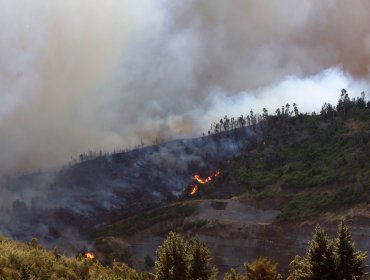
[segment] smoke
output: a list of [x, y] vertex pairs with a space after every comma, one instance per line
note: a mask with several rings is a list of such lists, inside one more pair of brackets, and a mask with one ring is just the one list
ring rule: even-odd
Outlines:
[[189, 187], [195, 173], [209, 175], [209, 172], [217, 169], [226, 161], [231, 158], [250, 151], [261, 138], [260, 129], [254, 130], [248, 126], [225, 134], [214, 135], [209, 137], [176, 140], [157, 145], [134, 150], [129, 152], [103, 156], [65, 168], [56, 173], [50, 172], [40, 172], [9, 178], [0, 190], [0, 229], [1, 233], [19, 240], [28, 241], [33, 237], [37, 237], [48, 248], [55, 246], [67, 253], [74, 254], [90, 241], [90, 237], [86, 236], [86, 230], [104, 225], [108, 225], [125, 217], [136, 214], [161, 205], [174, 199], [183, 198], [188, 195]]
[[339, 1], [332, 0], [314, 1], [273, 0], [268, 2], [236, 0], [231, 2], [193, 0], [177, 2], [168, 1], [92, 0], [46, 1], [0, 0], [0, 103], [0, 146], [1, 152], [0, 169], [3, 174], [20, 171], [56, 166], [87, 150], [109, 150], [136, 145], [142, 137], [146, 145], [156, 138], [172, 138], [198, 135], [207, 129], [209, 124], [226, 114], [230, 115], [247, 114], [251, 108], [256, 111], [266, 107], [270, 112], [284, 104], [296, 102], [301, 111], [317, 111], [324, 101], [334, 102], [344, 86], [354, 96], [369, 88], [370, 35], [368, 28], [370, 24], [370, 4], [367, 0]]

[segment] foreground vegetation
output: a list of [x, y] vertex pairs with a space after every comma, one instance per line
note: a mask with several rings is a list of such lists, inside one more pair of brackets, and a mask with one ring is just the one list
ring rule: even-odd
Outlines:
[[69, 279], [83, 280], [86, 279], [112, 280], [125, 279], [149, 279], [147, 275], [136, 271], [130, 268], [125, 263], [115, 263], [110, 267], [103, 266], [97, 261], [90, 261], [81, 256], [74, 258], [67, 257], [61, 254], [55, 249], [51, 252], [45, 251], [35, 238], [29, 244], [12, 241], [4, 237], [0, 237], [0, 279], [9, 280], [7, 279], [17, 280], [40, 279], [50, 280]]
[[[367, 257], [367, 253], [356, 250], [351, 238], [350, 229], [342, 221], [338, 228], [338, 233], [336, 239], [331, 239], [326, 235], [324, 230], [317, 226], [312, 239], [307, 250], [307, 254], [302, 257], [297, 255], [290, 264], [290, 273], [287, 280], [326, 280], [361, 279], [366, 275], [364, 262]], [[217, 270], [210, 266], [211, 256], [208, 248], [197, 239], [194, 239], [188, 243], [177, 234], [171, 232], [163, 245], [159, 247], [157, 251], [156, 273], [155, 280], [176, 279], [182, 279], [207, 280], [215, 279]], [[225, 275], [224, 280], [278, 280], [283, 279], [281, 275], [278, 271], [278, 264], [264, 257], [260, 257], [252, 262], [244, 262], [245, 273], [240, 273], [233, 269]]]
[[[217, 278], [217, 269], [211, 265], [212, 257], [210, 250], [197, 236], [187, 241], [178, 233], [170, 232], [163, 244], [159, 246], [156, 253], [157, 257], [152, 274], [139, 272], [122, 263], [114, 263], [110, 266], [104, 266], [95, 260], [88, 260], [81, 256], [74, 258], [69, 258], [60, 254], [55, 248], [52, 252], [45, 251], [34, 238], [30, 243], [26, 244], [12, 241], [2, 237], [0, 241], [0, 279], [18, 279], [22, 280], [31, 279], [115, 279], [146, 280], [150, 279], [161, 280], [212, 280]], [[290, 265], [290, 273], [287, 280], [308, 280], [325, 279], [329, 280], [362, 279], [366, 275], [364, 262], [368, 256], [365, 252], [357, 251], [352, 241], [349, 227], [341, 222], [338, 228], [338, 233], [336, 239], [330, 239], [318, 225], [315, 231], [305, 256], [295, 256]], [[264, 257], [260, 257], [252, 262], [244, 262], [245, 273], [232, 269], [224, 276], [224, 280], [278, 280], [283, 279], [278, 270], [278, 264]]]

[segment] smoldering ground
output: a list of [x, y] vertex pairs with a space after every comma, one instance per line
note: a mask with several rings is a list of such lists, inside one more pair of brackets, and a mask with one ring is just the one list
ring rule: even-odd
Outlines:
[[256, 143], [260, 140], [260, 131], [244, 127], [230, 132], [201, 138], [177, 140], [149, 147], [142, 148], [123, 153], [101, 156], [93, 160], [82, 162], [66, 168], [57, 173], [47, 172], [41, 172], [10, 178], [0, 190], [1, 203], [0, 212], [0, 231], [4, 234], [23, 241], [29, 241], [32, 237], [36, 237], [49, 248], [56, 245], [66, 253], [72, 254], [77, 252], [91, 241], [91, 233], [94, 228], [112, 223], [129, 216], [162, 205], [163, 203], [177, 201], [190, 196], [190, 187], [193, 182], [192, 174], [200, 174], [206, 176], [218, 169], [224, 161], [254, 148]]

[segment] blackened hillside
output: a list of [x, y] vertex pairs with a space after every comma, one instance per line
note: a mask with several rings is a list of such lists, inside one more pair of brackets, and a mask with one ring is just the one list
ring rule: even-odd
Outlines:
[[1, 209], [2, 213], [0, 229], [5, 234], [21, 240], [30, 240], [32, 236], [38, 237], [43, 243], [51, 245], [57, 244], [63, 249], [73, 252], [83, 245], [87, 244], [88, 238], [83, 234], [86, 230], [101, 225], [108, 224], [127, 216], [161, 205], [166, 202], [177, 200], [183, 196], [184, 191], [192, 180], [192, 173], [206, 173], [217, 168], [219, 164], [254, 147], [258, 139], [258, 134], [250, 128], [243, 127], [230, 132], [193, 139], [177, 140], [159, 145], [141, 148], [128, 152], [114, 154], [79, 163], [66, 168], [55, 174], [47, 173], [38, 173], [26, 175], [10, 179], [2, 189], [2, 197], [7, 197], [8, 201]]

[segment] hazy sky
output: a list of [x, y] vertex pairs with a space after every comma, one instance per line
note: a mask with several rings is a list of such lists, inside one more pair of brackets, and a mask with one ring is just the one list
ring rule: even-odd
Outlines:
[[209, 124], [226, 114], [235, 116], [248, 113], [250, 109], [258, 111], [265, 107], [272, 111], [284, 104], [296, 102], [301, 111], [317, 111], [326, 100], [335, 103], [342, 88], [346, 88], [353, 97], [369, 90], [370, 34], [370, 2], [366, 0], [337, 1], [333, 0], [281, 0], [259, 1], [238, 0], [228, 1], [216, 0], [156, 1], [112, 0], [0, 0], [0, 150], [0, 169], [2, 173], [56, 166], [89, 149], [111, 151], [116, 148], [123, 148], [137, 144], [141, 138], [147, 143], [157, 136], [168, 138], [199, 135], [208, 128]]

